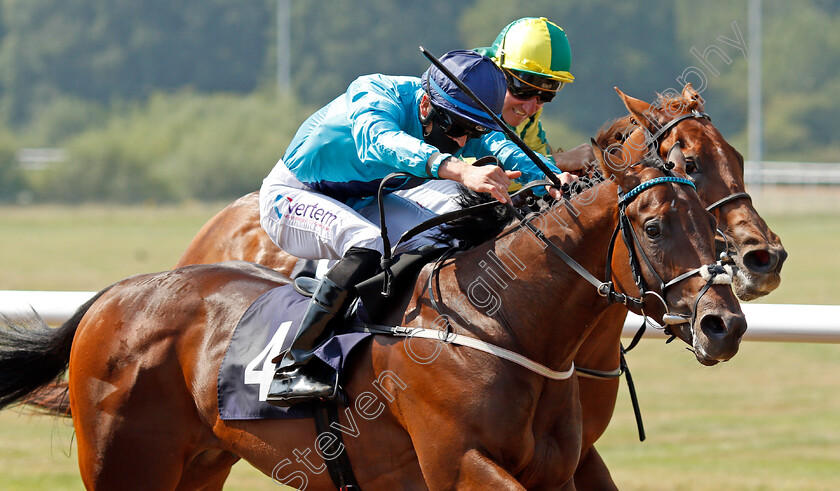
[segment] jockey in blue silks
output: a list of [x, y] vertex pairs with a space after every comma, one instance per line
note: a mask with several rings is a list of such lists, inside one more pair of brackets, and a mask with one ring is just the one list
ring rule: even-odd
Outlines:
[[[308, 118], [300, 127], [286, 152], [264, 181], [260, 191], [261, 224], [274, 243], [292, 255], [308, 259], [339, 259], [321, 281], [312, 298], [291, 348], [273, 361], [279, 363], [267, 400], [282, 407], [312, 398], [333, 399], [338, 393], [337, 377], [333, 369], [313, 357], [313, 351], [330, 336], [332, 319], [342, 317], [353, 295], [355, 285], [376, 273], [384, 248], [377, 217], [369, 210], [383, 177], [400, 170], [413, 176], [388, 182], [385, 206], [389, 217], [388, 228], [397, 236], [429, 217], [459, 208], [454, 198], [466, 187], [477, 192], [487, 192], [503, 203], [509, 200], [507, 190], [512, 178], [526, 182], [544, 177], [541, 171], [515, 144], [506, 138], [498, 125], [434, 65], [421, 78], [379, 75], [362, 76], [351, 83], [346, 92]], [[505, 76], [492, 60], [468, 49], [448, 52], [439, 60], [497, 115], [502, 111], [506, 90]], [[495, 155], [502, 166], [472, 166], [460, 158]], [[431, 232], [418, 237], [406, 247], [415, 248], [434, 241]], [[545, 159], [546, 164], [567, 183], [573, 179]], [[561, 191], [549, 187], [549, 193], [558, 198]]]

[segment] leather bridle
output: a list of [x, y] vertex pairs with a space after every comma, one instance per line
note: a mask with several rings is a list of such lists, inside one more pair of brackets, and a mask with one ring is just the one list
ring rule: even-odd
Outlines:
[[[642, 249], [637, 236], [626, 214], [627, 206], [646, 190], [655, 186], [673, 183], [695, 187], [694, 183], [686, 178], [670, 176], [664, 176], [643, 182], [624, 194], [619, 186], [619, 221], [613, 233], [607, 253], [606, 280], [600, 281], [544, 235], [542, 231], [531, 223], [539, 214], [533, 213], [526, 217], [512, 206], [511, 211], [519, 219], [521, 226], [525, 226], [555, 254], [577, 273], [595, 287], [600, 295], [608, 299], [611, 303], [620, 303], [629, 308], [638, 308], [644, 316], [645, 298], [651, 295], [658, 299], [665, 307], [665, 315], [661, 321], [665, 326], [689, 322], [692, 327], [696, 318], [696, 308], [700, 299], [714, 283], [720, 283], [723, 278], [716, 277], [729, 274], [722, 263], [718, 262], [701, 266], [685, 272], [666, 282], [660, 276]], [[668, 305], [663, 297], [667, 288], [695, 275], [699, 274], [708, 280], [694, 301], [690, 316], [671, 313]], [[611, 265], [614, 245], [620, 232], [628, 252], [632, 275], [639, 291], [639, 298], [616, 291], [612, 278]], [[649, 289], [642, 275], [640, 257], [658, 283], [659, 293]], [[529, 185], [546, 185], [546, 182], [529, 183]]]
[[[693, 119], [705, 119], [711, 122], [711, 118], [707, 113], [696, 110], [677, 116], [665, 124], [652, 134], [643, 126], [634, 121], [639, 129], [646, 133], [645, 138], [649, 155], [659, 155], [658, 152], [660, 141], [668, 131], [684, 120]], [[746, 192], [735, 192], [716, 201], [706, 207], [707, 212], [712, 212], [718, 208], [733, 201], [740, 199], [752, 199], [750, 195]], [[728, 254], [729, 248], [729, 240], [723, 231], [718, 228], [717, 232], [722, 235], [727, 245], [724, 253]], [[725, 263], [727, 258], [722, 258]]]

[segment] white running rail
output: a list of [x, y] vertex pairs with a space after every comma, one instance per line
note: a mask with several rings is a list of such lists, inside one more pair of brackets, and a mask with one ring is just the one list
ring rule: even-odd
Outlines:
[[[747, 318], [748, 328], [743, 340], [750, 341], [799, 342], [822, 343], [840, 343], [840, 305], [761, 304], [742, 304], [741, 306]], [[33, 309], [49, 324], [56, 325], [61, 324], [71, 316], [79, 306], [93, 296], [96, 292], [39, 291], [20, 291], [0, 290], [0, 314], [11, 315], [29, 312]], [[623, 333], [623, 337], [632, 337], [641, 324], [641, 318], [631, 313], [626, 320]], [[649, 337], [663, 337], [661, 330], [648, 327], [645, 335]]]

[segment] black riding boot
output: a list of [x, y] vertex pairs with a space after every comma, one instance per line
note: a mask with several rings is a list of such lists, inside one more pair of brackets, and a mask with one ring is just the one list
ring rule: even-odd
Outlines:
[[342, 318], [355, 293], [354, 286], [374, 274], [382, 256], [376, 250], [354, 247], [347, 251], [340, 261], [329, 270], [316, 289], [305, 312], [296, 336], [289, 350], [272, 361], [280, 364], [274, 376], [266, 401], [276, 406], [288, 406], [315, 398], [330, 400], [334, 399], [338, 393], [337, 373], [331, 367], [314, 357], [314, 351], [329, 338], [335, 326], [332, 320]]

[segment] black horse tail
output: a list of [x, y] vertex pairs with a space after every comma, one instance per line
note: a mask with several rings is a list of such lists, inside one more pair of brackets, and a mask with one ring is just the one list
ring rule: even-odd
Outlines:
[[77, 309], [73, 316], [57, 329], [49, 327], [37, 313], [11, 317], [0, 316], [0, 410], [16, 402], [26, 402], [26, 398], [51, 382], [58, 382], [66, 371], [69, 363], [71, 347], [77, 329], [82, 318], [96, 300], [111, 287], [107, 287]]

